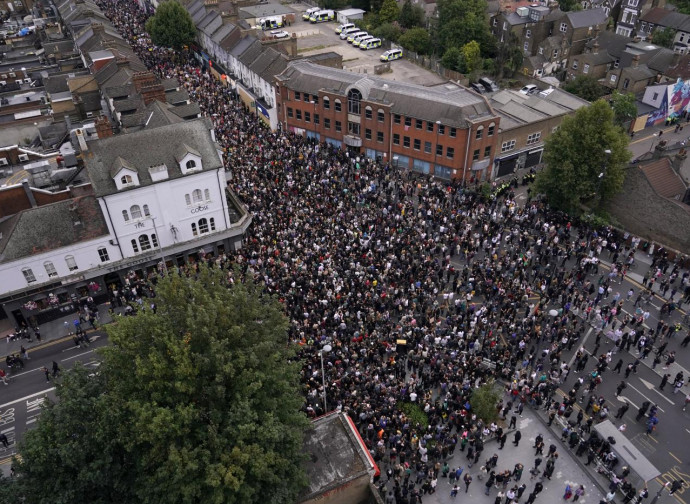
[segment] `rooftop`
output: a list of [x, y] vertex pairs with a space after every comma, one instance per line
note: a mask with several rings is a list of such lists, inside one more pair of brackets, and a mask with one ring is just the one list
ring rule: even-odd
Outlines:
[[670, 159], [666, 157], [641, 165], [640, 168], [655, 191], [659, 195], [666, 198], [682, 200], [686, 192], [686, 188], [685, 184], [677, 173], [672, 168]]

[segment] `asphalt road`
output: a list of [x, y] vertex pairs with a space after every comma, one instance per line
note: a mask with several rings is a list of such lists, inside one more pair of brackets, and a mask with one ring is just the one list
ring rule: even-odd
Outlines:
[[[11, 457], [17, 453], [17, 443], [23, 435], [36, 421], [41, 411], [41, 404], [48, 398], [55, 398], [55, 385], [52, 379], [52, 362], [57, 362], [61, 370], [68, 370], [78, 362], [88, 366], [97, 366], [99, 362], [95, 349], [107, 345], [108, 339], [103, 331], [89, 334], [92, 344], [88, 347], [77, 347], [71, 339], [56, 340], [31, 350], [24, 369], [9, 375], [9, 385], [0, 385], [0, 432], [6, 435], [9, 441], [9, 447], [5, 448], [0, 445], [0, 466], [5, 474], [9, 473]], [[45, 366], [51, 370], [51, 380], [47, 382], [45, 375], [41, 369]]]

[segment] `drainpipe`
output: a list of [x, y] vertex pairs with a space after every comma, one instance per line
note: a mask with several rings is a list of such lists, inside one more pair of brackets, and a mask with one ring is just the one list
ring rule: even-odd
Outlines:
[[463, 175], [463, 185], [465, 185], [466, 181], [467, 163], [469, 151], [470, 143], [472, 135], [472, 123], [470, 123], [468, 134], [466, 149], [466, 153], [465, 157]]

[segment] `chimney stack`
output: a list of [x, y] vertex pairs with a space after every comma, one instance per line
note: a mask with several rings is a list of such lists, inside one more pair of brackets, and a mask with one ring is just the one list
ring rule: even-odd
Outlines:
[[99, 139], [107, 138], [113, 136], [113, 131], [112, 126], [110, 122], [106, 116], [99, 116], [95, 122], [95, 126], [97, 133]]
[[594, 54], [598, 54], [599, 49], [599, 45], [598, 41], [595, 40], [595, 41], [592, 48], [592, 53]]
[[34, 208], [38, 207], [36, 200], [27, 180], [22, 180], [22, 185], [28, 200], [30, 203], [32, 208]]
[[633, 68], [637, 68], [639, 64], [640, 57], [637, 53], [636, 55], [634, 55], [632, 59], [631, 66]]

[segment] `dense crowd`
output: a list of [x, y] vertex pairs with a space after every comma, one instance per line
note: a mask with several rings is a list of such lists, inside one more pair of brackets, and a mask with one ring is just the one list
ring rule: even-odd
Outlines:
[[[595, 394], [599, 378], [611, 359], [610, 353], [597, 357], [600, 338], [649, 351], [679, 328], [662, 322], [654, 330], [641, 327], [649, 315], [643, 292], [636, 293], [638, 310], [634, 317], [621, 314], [623, 299], [613, 291], [633, 264], [637, 244], [609, 230], [596, 231], [581, 224], [575, 231], [567, 217], [552, 213], [538, 200], [519, 206], [511, 189], [489, 201], [458, 183], [421, 178], [290, 133], [269, 131], [236, 100], [233, 91], [201, 69], [191, 58], [152, 46], [142, 29], [145, 16], [131, 0], [100, 1], [100, 6], [145, 63], [162, 78], [177, 78], [205, 114], [213, 120], [235, 191], [254, 216], [242, 249], [217, 259], [236, 263], [280, 298], [291, 321], [290, 341], [300, 347], [306, 413], [314, 418], [325, 413], [324, 408], [348, 411], [355, 421], [369, 449], [384, 471], [379, 482], [387, 503], [420, 503], [423, 494], [435, 492], [439, 477], [449, 478], [456, 495], [459, 484], [471, 485], [471, 476], [447, 465], [458, 447], [470, 462], [483, 465], [487, 495], [494, 486], [500, 490], [495, 502], [515, 503], [526, 492], [528, 502], [534, 502], [543, 487], [540, 481], [528, 492], [520, 480], [524, 466], [497, 470], [496, 461], [482, 456], [485, 441], [494, 437], [502, 447], [510, 429], [515, 427], [514, 414], [528, 404], [568, 421], [562, 439], [591, 463], [597, 456], [608, 470], [617, 469], [608, 442], [590, 434], [592, 423], [608, 407]], [[650, 288], [666, 296], [668, 314], [690, 298], [687, 275], [659, 249], [648, 279]], [[469, 403], [475, 388], [498, 377], [508, 383], [505, 398], [495, 408], [511, 426], [483, 425]], [[554, 390], [571, 372], [561, 353], [576, 347], [587, 323], [598, 329], [596, 357], [578, 351], [575, 369], [592, 371], [563, 400], [552, 400]], [[542, 471], [536, 460], [530, 474], [550, 478], [559, 454], [552, 445]], [[401, 411], [400, 402], [416, 404], [429, 418], [425, 429]], [[582, 410], [571, 418], [578, 395], [588, 395], [587, 411], [597, 412], [585, 422]], [[634, 494], [623, 470], [613, 488]], [[324, 395], [321, 372], [321, 356], [326, 366], [326, 389]], [[613, 266], [600, 271], [600, 256]], [[573, 488], [570, 496], [579, 497], [584, 489]]]

